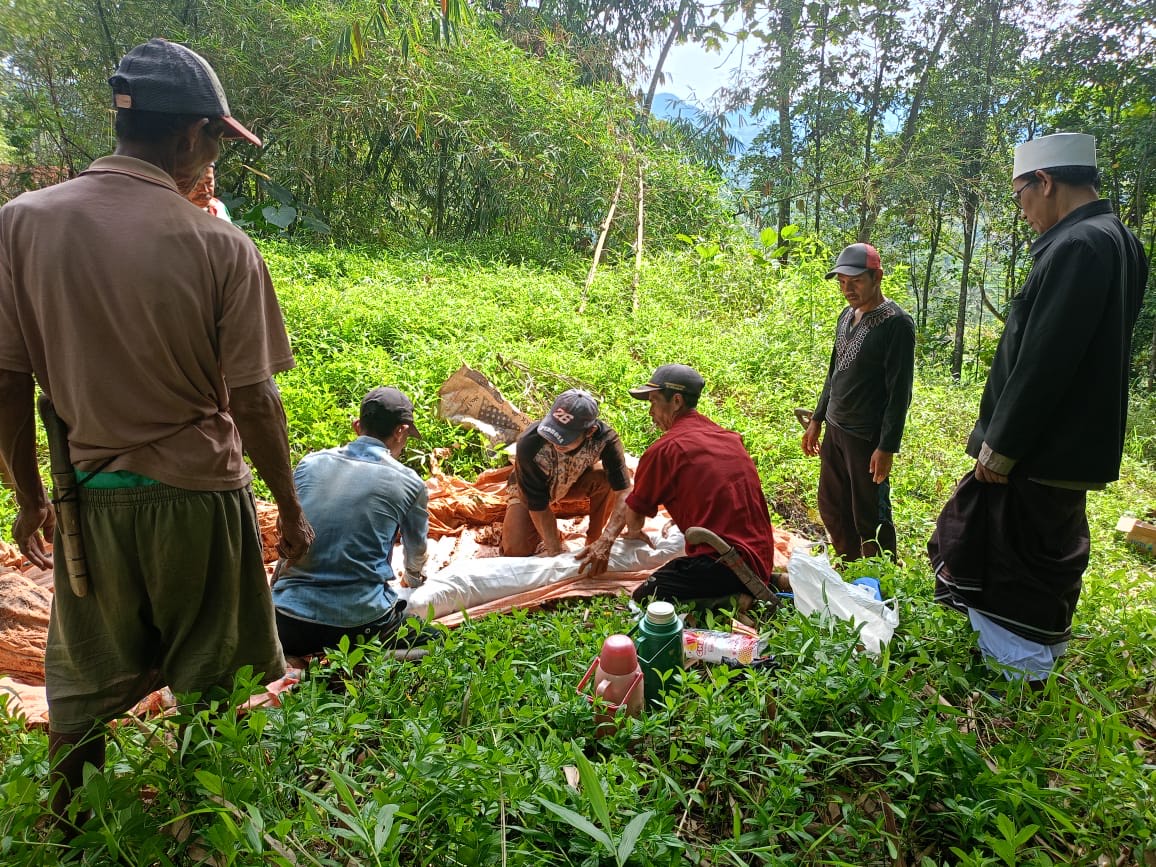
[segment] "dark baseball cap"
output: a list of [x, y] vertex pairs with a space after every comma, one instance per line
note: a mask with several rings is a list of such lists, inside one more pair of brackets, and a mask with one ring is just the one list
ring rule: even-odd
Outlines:
[[540, 435], [556, 445], [565, 446], [573, 442], [596, 424], [599, 412], [598, 403], [589, 392], [579, 389], [570, 389], [557, 397], [549, 413], [539, 424], [537, 430]]
[[114, 92], [114, 104], [118, 108], [221, 119], [226, 125], [225, 138], [240, 138], [260, 147], [262, 140], [231, 116], [225, 93], [215, 72], [205, 59], [185, 46], [159, 38], [155, 38], [132, 49], [122, 58], [116, 72], [108, 81]]
[[361, 402], [360, 419], [363, 425], [367, 424], [376, 429], [393, 428], [402, 423], [410, 425], [410, 435], [418, 437], [422, 436], [414, 424], [413, 404], [401, 391], [393, 387], [378, 387], [367, 393]]
[[666, 389], [694, 396], [700, 395], [705, 384], [703, 377], [695, 370], [687, 365], [677, 364], [667, 364], [659, 367], [645, 384], [628, 390], [632, 397], [645, 400], [651, 392]]
[[830, 279], [839, 274], [850, 276], [856, 276], [870, 270], [877, 270], [882, 271], [881, 258], [876, 248], [869, 244], [863, 243], [857, 243], [845, 247], [838, 257], [832, 270], [826, 274], [826, 279]]

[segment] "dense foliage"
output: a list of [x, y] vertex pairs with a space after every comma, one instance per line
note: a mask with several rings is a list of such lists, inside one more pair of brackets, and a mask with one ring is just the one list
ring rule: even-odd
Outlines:
[[[934, 4], [919, 0], [784, 0], [744, 2], [561, 0], [492, 3], [463, 0], [121, 0], [25, 0], [0, 6], [0, 138], [8, 137], [16, 164], [79, 170], [113, 145], [105, 79], [125, 49], [156, 33], [189, 42], [218, 66], [236, 109], [267, 140], [265, 149], [230, 148], [219, 171], [224, 198], [249, 231], [278, 235], [332, 235], [343, 241], [396, 244], [419, 238], [477, 242], [509, 260], [561, 261], [573, 248], [589, 252], [604, 216], [616, 205], [607, 248], [611, 260], [629, 255], [643, 210], [645, 251], [669, 247], [679, 233], [723, 244], [743, 230], [782, 232], [798, 224], [836, 247], [853, 240], [874, 241], [889, 268], [905, 264], [912, 309], [926, 345], [948, 358], [954, 377], [985, 360], [977, 351], [983, 330], [997, 328], [1031, 261], [1023, 248], [1030, 237], [1008, 195], [1012, 146], [1056, 129], [1096, 134], [1107, 197], [1151, 253], [1156, 250], [1156, 29], [1142, 0], [1056, 0]], [[707, 111], [663, 122], [649, 116], [670, 46], [689, 41], [713, 48], [741, 43], [746, 60]], [[1135, 353], [1135, 378], [1151, 390], [1156, 380], [1156, 291], [1146, 301]], [[745, 154], [727, 129], [725, 109], [760, 110], [765, 129]], [[644, 93], [630, 93], [631, 81], [649, 81]]]
[[[902, 564], [874, 564], [899, 601], [902, 625], [886, 656], [877, 661], [858, 653], [849, 628], [828, 629], [789, 610], [759, 617], [777, 666], [770, 671], [697, 668], [673, 685], [664, 707], [600, 743], [576, 685], [604, 635], [631, 626], [624, 599], [604, 599], [471, 622], [449, 633], [444, 648], [417, 663], [401, 663], [373, 648], [337, 653], [277, 709], [238, 718], [221, 707], [189, 720], [119, 727], [107, 772], [90, 777], [82, 799], [97, 810], [84, 835], [84, 863], [188, 864], [207, 851], [221, 864], [803, 864], [908, 865], [1149, 864], [1156, 855], [1154, 684], [1156, 601], [1150, 564], [1111, 531], [1120, 512], [1156, 508], [1156, 407], [1144, 399], [1135, 403], [1122, 482], [1089, 497], [1094, 553], [1071, 647], [1060, 676], [1043, 696], [989, 697], [980, 692], [996, 680], [970, 653], [974, 640], [963, 618], [933, 605], [923, 546], [932, 520], [968, 461], [961, 449], [979, 398], [976, 383], [953, 384], [947, 369], [923, 362], [894, 481]], [[293, 337], [298, 367], [280, 377], [295, 454], [345, 441], [361, 393], [379, 383], [398, 383], [415, 398], [424, 439], [409, 459], [426, 470], [433, 447], [454, 449], [445, 466], [468, 475], [492, 460], [479, 439], [435, 418], [437, 386], [463, 361], [489, 374], [510, 398], [532, 414], [544, 411], [555, 391], [579, 382], [602, 396], [604, 412], [636, 454], [655, 438], [644, 408], [624, 393], [662, 361], [694, 363], [708, 378], [703, 412], [742, 433], [759, 467], [778, 524], [813, 536], [817, 463], [802, 456], [792, 408], [814, 403], [841, 299], [821, 275], [831, 253], [801, 238], [787, 268], [767, 263], [751, 249], [669, 255], [647, 266], [633, 313], [629, 268], [601, 271], [584, 316], [575, 315], [582, 271], [491, 264], [459, 250], [428, 248], [398, 255], [265, 244]], [[43, 865], [59, 852], [37, 823], [45, 793], [45, 738], [8, 723], [0, 733], [0, 861], [15, 865]], [[900, 274], [885, 286], [903, 304], [907, 285]]]
[[[156, 34], [186, 42], [209, 58], [226, 84], [232, 109], [266, 141], [262, 151], [236, 146], [225, 150], [217, 177], [226, 201], [250, 230], [312, 234], [379, 242], [427, 236], [445, 240], [483, 239], [509, 255], [553, 259], [576, 244], [589, 246], [620, 173], [634, 179], [641, 162], [647, 187], [649, 236], [660, 243], [689, 228], [725, 233], [726, 219], [716, 180], [652, 139], [635, 133], [633, 100], [620, 85], [580, 86], [578, 69], [560, 46], [542, 45], [538, 54], [523, 52], [482, 22], [463, 21], [453, 41], [433, 43], [423, 29], [402, 43], [400, 24], [419, 12], [420, 0], [398, 6], [389, 22], [371, 26], [378, 3], [319, 0], [313, 3], [127, 0], [106, 15], [99, 0], [32, 0], [0, 8], [0, 92], [6, 103], [0, 119], [22, 161], [80, 170], [113, 147], [107, 79], [124, 50]], [[357, 52], [339, 47], [352, 26], [365, 24]], [[624, 224], [616, 237], [633, 240], [633, 228]]]
[[[1012, 150], [1021, 141], [1060, 130], [1095, 134], [1104, 178], [1103, 193], [1152, 254], [1156, 247], [1156, 32], [1149, 3], [1138, 0], [1043, 0], [930, 3], [920, 0], [782, 0], [736, 3], [723, 3], [723, 13], [734, 13], [755, 55], [722, 97], [724, 107], [752, 105], [763, 110], [769, 125], [739, 162], [749, 180], [745, 204], [756, 225], [804, 224], [836, 245], [856, 240], [874, 242], [890, 261], [908, 262], [913, 312], [925, 336], [950, 339], [953, 372], [957, 377], [968, 363], [970, 328], [999, 321], [1031, 264], [1022, 247], [1030, 236], [1010, 198]], [[1156, 381], [1152, 321], [1156, 303], [1149, 297], [1138, 355], [1150, 387]]]

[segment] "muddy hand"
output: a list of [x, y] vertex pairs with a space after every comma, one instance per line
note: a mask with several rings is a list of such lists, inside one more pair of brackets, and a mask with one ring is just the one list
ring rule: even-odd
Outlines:
[[307, 552], [314, 539], [314, 533], [313, 529], [303, 514], [298, 512], [295, 519], [287, 519], [283, 513], [278, 520], [279, 539], [277, 547], [278, 556], [291, 564]]
[[580, 565], [578, 577], [594, 577], [607, 571], [610, 556], [611, 544], [600, 539], [586, 546], [576, 554], [576, 559]]
[[42, 569], [51, 569], [53, 564], [52, 556], [47, 544], [51, 538], [55, 527], [55, 516], [51, 507], [46, 505], [35, 509], [20, 509], [12, 526], [12, 536], [22, 554], [36, 567]]

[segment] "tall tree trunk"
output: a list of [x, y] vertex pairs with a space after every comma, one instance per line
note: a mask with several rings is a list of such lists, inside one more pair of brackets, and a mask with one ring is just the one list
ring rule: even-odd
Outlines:
[[[939, 67], [939, 60], [948, 35], [956, 28], [962, 3], [957, 0], [941, 20], [934, 44], [927, 55], [905, 119], [904, 124], [894, 156], [888, 160], [882, 171], [868, 182], [878, 188], [880, 176], [889, 174], [906, 163], [914, 145], [923, 104], [930, 86], [932, 72]], [[879, 217], [880, 200], [876, 190], [871, 190], [871, 195], [865, 197], [871, 199], [871, 206], [862, 222], [859, 230], [869, 238]]]
[[121, 53], [118, 48], [109, 27], [106, 14], [101, 0], [94, 0], [94, 5], [104, 38], [106, 54], [106, 59], [111, 69], [115, 68], [121, 58]]
[[[863, 148], [863, 186], [860, 207], [857, 241], [861, 243], [869, 243], [879, 209], [876, 203], [878, 182], [873, 179], [873, 134], [881, 108], [882, 86], [886, 68], [885, 57], [879, 56], [875, 78], [872, 86], [871, 105], [866, 118]], [[882, 45], [879, 49], [880, 56], [884, 54]]]
[[1012, 222], [1008, 265], [1005, 273], [1006, 275], [1004, 291], [1004, 299], [1005, 303], [1014, 295], [1017, 282], [1016, 269], [1017, 271], [1020, 249], [1019, 222], [1018, 215]]
[[937, 254], [942, 232], [944, 199], [941, 193], [934, 207], [933, 223], [925, 272], [922, 287], [922, 295], [919, 312], [919, 327], [921, 331], [926, 329], [927, 323], [931, 280], [933, 275], [934, 263]]
[[985, 23], [988, 28], [983, 82], [978, 105], [972, 114], [966, 147], [967, 157], [962, 165], [964, 241], [961, 281], [951, 371], [953, 379], [959, 380], [962, 370], [970, 264], [974, 253], [979, 201], [978, 185], [983, 170], [988, 120], [992, 113], [994, 104], [993, 76], [1003, 0], [990, 0], [988, 7], [989, 16]]
[[951, 368], [951, 376], [958, 382], [961, 376], [965, 343], [965, 334], [967, 318], [967, 305], [970, 269], [973, 256], [978, 208], [978, 196], [974, 190], [969, 190], [964, 194], [963, 211], [963, 222], [964, 242], [962, 260], [962, 269]]
[[821, 5], [820, 38], [820, 50], [815, 113], [816, 123], [813, 130], [814, 144], [814, 231], [817, 238], [821, 233], [820, 213], [821, 207], [821, 194], [823, 167], [822, 157], [823, 121], [823, 109], [825, 93], [826, 56], [827, 44], [827, 30], [829, 14], [829, 8], [826, 2]]
[[650, 116], [654, 99], [659, 82], [662, 78], [662, 71], [669, 52], [682, 33], [684, 22], [691, 0], [682, 0], [671, 28], [656, 61], [642, 109], [642, 114], [644, 119]]
[[792, 182], [794, 171], [793, 131], [791, 121], [791, 100], [794, 84], [793, 65], [790, 54], [795, 48], [795, 38], [797, 21], [795, 3], [781, 0], [778, 13], [778, 24], [775, 34], [775, 42], [778, 50], [779, 66], [776, 82], [776, 101], [780, 154], [780, 178], [783, 185], [778, 201], [777, 214], [778, 244], [783, 247], [782, 260], [788, 259], [783, 231], [791, 223]]
[[637, 311], [639, 304], [638, 295], [643, 264], [644, 222], [644, 192], [645, 188], [644, 165], [643, 159], [639, 156], [638, 163], [638, 195], [635, 252], [635, 258], [632, 282], [632, 309]]

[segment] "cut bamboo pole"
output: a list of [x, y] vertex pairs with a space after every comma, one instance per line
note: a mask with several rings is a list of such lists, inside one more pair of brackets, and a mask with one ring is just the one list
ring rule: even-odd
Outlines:
[[632, 284], [632, 310], [637, 311], [639, 304], [639, 299], [638, 295], [643, 262], [644, 216], [644, 161], [639, 157], [638, 164], [638, 188], [637, 217], [634, 270]]
[[592, 263], [583, 288], [580, 305], [578, 309], [579, 314], [584, 313], [586, 306], [588, 293], [593, 283], [603, 248], [615, 213], [622, 189], [625, 170], [625, 165], [621, 170], [615, 191], [605, 219], [602, 225], [599, 237], [595, 247]]

